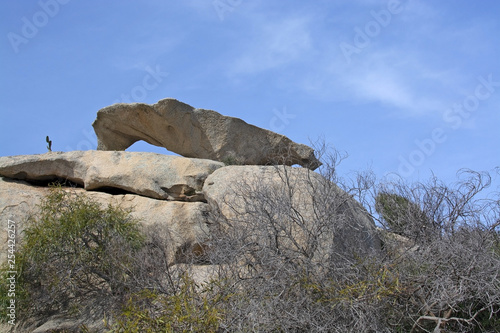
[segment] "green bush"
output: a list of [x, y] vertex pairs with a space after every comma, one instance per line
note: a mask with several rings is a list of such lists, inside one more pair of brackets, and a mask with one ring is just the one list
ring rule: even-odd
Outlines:
[[82, 308], [91, 303], [95, 305], [98, 300], [111, 301], [125, 294], [130, 288], [130, 282], [136, 268], [133, 262], [133, 254], [142, 247], [144, 240], [136, 221], [130, 217], [129, 212], [113, 206], [104, 207], [85, 196], [60, 188], [52, 188], [50, 194], [39, 204], [39, 215], [32, 217], [24, 231], [24, 237], [16, 255], [16, 263], [18, 275], [16, 299], [18, 316], [30, 318], [58, 313], [78, 313]]
[[383, 219], [386, 223], [387, 228], [392, 232], [408, 237], [413, 238], [416, 236], [420, 237], [422, 232], [429, 227], [429, 221], [425, 214], [418, 205], [407, 198], [397, 194], [384, 192], [380, 192], [375, 199], [375, 208], [377, 212]]
[[184, 273], [180, 278], [182, 282], [177, 292], [167, 295], [147, 290], [132, 295], [113, 326], [111, 332], [117, 333], [168, 332], [217, 332], [224, 315], [222, 304], [227, 301], [229, 296], [223, 296], [224, 293], [215, 292], [215, 288], [218, 284], [215, 280], [202, 287], [198, 287], [190, 276]]

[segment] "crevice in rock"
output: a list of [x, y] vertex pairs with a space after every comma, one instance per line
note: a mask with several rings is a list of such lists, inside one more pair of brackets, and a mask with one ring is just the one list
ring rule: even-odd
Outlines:
[[95, 188], [89, 191], [97, 192], [101, 192], [106, 193], [112, 195], [127, 195], [125, 194], [141, 195], [134, 192], [126, 190], [121, 188], [109, 186], [102, 186], [104, 187]]
[[[208, 203], [203, 193], [196, 190], [186, 185], [175, 185], [169, 188], [163, 187], [161, 188], [170, 197], [164, 199], [153, 197], [114, 186], [105, 186], [89, 189], [85, 189], [89, 192], [100, 192], [112, 195], [123, 195], [130, 194], [158, 200], [190, 202], [199, 202]], [[33, 178], [28, 178], [25, 172], [20, 172], [11, 177], [0, 176], [4, 181], [21, 181], [33, 186], [40, 187], [45, 187], [58, 186], [70, 188], [85, 188], [84, 183], [80, 181], [77, 181], [53, 175], [46, 175]]]
[[73, 181], [65, 178], [52, 175], [48, 175], [41, 177], [31, 179], [26, 177], [25, 173], [21, 173], [11, 177], [4, 177], [4, 179], [20, 180], [25, 182], [33, 186], [42, 187], [59, 186], [63, 187], [84, 188], [83, 183]]

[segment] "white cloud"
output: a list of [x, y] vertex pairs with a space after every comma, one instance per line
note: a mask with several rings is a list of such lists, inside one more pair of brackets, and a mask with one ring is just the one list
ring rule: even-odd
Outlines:
[[[453, 103], [459, 100], [475, 86], [476, 77], [481, 74], [481, 64], [472, 62], [480, 56], [478, 49], [486, 55], [483, 44], [488, 38], [488, 28], [492, 24], [487, 22], [468, 21], [459, 27], [455, 26], [452, 30], [447, 27], [446, 17], [436, 9], [413, 0], [408, 2], [404, 12], [404, 18], [399, 23], [395, 20], [358, 53], [352, 55], [352, 62], [348, 64], [339, 47], [340, 42], [346, 41], [346, 35], [352, 38], [352, 31], [339, 31], [331, 38], [330, 45], [323, 47], [321, 60], [314, 62], [314, 68], [308, 68], [308, 72], [303, 80], [299, 80], [302, 89], [318, 97], [334, 101], [349, 100], [365, 103], [381, 103], [400, 110], [402, 115], [415, 116], [440, 115]], [[384, 39], [390, 33], [391, 39]], [[314, 40], [316, 46], [322, 44]]]
[[[483, 44], [491, 34], [491, 23], [469, 20], [458, 26], [448, 27], [448, 18], [439, 5], [416, 0], [408, 0], [402, 13], [392, 19], [391, 24], [381, 30], [379, 35], [373, 37], [368, 45], [352, 56], [352, 62], [348, 64], [339, 47], [341, 42], [352, 42], [355, 26], [364, 27], [358, 20], [350, 20], [349, 15], [340, 16], [343, 20], [339, 21], [335, 15], [340, 15], [330, 7], [331, 13], [323, 13], [311, 8], [302, 13], [284, 11], [276, 15], [263, 15], [260, 8], [245, 8], [246, 27], [251, 26], [249, 35], [241, 35], [234, 45], [230, 45], [224, 61], [224, 69], [235, 82], [241, 82], [247, 74], [275, 74], [278, 69], [291, 88], [309, 93], [312, 97], [335, 101], [351, 101], [355, 103], [381, 103], [402, 116], [440, 116], [453, 103], [474, 88], [476, 76], [481, 75], [481, 64], [467, 64], [469, 60], [477, 59], [480, 52], [485, 53]], [[366, 9], [366, 19], [373, 20], [369, 13], [380, 8], [376, 2], [360, 0]], [[276, 80], [270, 75], [269, 80]]]
[[[365, 65], [340, 72], [344, 77], [345, 87], [355, 96], [371, 102], [379, 102], [404, 111], [408, 115], [421, 115], [444, 111], [448, 93], [442, 91], [447, 89], [443, 83], [451, 81], [450, 72], [436, 71], [422, 63], [418, 56], [405, 53], [405, 50], [394, 50], [390, 52], [374, 52], [365, 58]], [[436, 93], [441, 89], [441, 93]]]
[[360, 97], [393, 105], [402, 108], [410, 108], [414, 103], [414, 99], [410, 90], [405, 84], [404, 80], [395, 73], [391, 72], [389, 69], [377, 68], [375, 69], [356, 74], [346, 78], [346, 84], [354, 93]]
[[300, 83], [302, 89], [320, 98], [335, 101], [348, 101], [364, 103], [380, 103], [386, 106], [404, 111], [400, 114], [413, 116], [443, 111], [446, 105], [446, 96], [439, 96], [434, 89], [438, 87], [442, 88], [445, 82], [452, 81], [452, 74], [445, 71], [437, 72], [422, 64], [419, 58], [412, 54], [407, 53], [403, 50], [393, 49], [389, 51], [375, 49], [361, 56], [352, 66], [348, 66], [343, 57], [335, 56], [335, 51], [325, 53], [325, 57], [319, 61], [314, 69], [309, 71], [306, 76]]

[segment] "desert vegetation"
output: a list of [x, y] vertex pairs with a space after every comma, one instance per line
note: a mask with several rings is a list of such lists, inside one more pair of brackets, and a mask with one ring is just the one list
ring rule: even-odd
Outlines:
[[[258, 179], [239, 179], [227, 199], [213, 205], [210, 220], [210, 238], [204, 245], [205, 250], [185, 256], [185, 263], [172, 265], [168, 260], [169, 232], [160, 226], [142, 227], [125, 211], [116, 206], [103, 207], [84, 195], [76, 195], [68, 188], [55, 187], [42, 203], [26, 229], [23, 243], [18, 252], [20, 303], [19, 316], [27, 326], [55, 314], [84, 318], [102, 323], [98, 330], [109, 332], [408, 332], [495, 332], [500, 330], [500, 197], [490, 186], [490, 174], [465, 170], [459, 171], [457, 183], [445, 184], [434, 177], [426, 182], [409, 184], [402, 181], [377, 181], [370, 172], [360, 173], [352, 179], [340, 178], [336, 171], [342, 156], [334, 154], [323, 154], [323, 164], [318, 170], [322, 178], [306, 168], [299, 178], [287, 168], [277, 165], [274, 170], [280, 181], [270, 184]], [[366, 210], [363, 216], [353, 214], [350, 198], [355, 198]], [[372, 218], [376, 223], [377, 229], [355, 224], [355, 220]], [[73, 331], [91, 331], [91, 327], [82, 322]], [[202, 279], [196, 277], [201, 269], [205, 273]]]

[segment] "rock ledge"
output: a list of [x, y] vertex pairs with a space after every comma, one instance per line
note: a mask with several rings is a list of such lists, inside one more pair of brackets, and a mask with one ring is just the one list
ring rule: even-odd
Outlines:
[[251, 125], [240, 119], [222, 115], [215, 111], [202, 109], [196, 109], [189, 105], [174, 99], [169, 98], [152, 105], [138, 103], [128, 104], [115, 104], [99, 110], [93, 126], [98, 139], [98, 150], [124, 150], [137, 141], [142, 140], [154, 145], [162, 147], [185, 157], [200, 158], [246, 165], [258, 165], [279, 164], [292, 165], [297, 164], [313, 170], [322, 165], [315, 156], [313, 149], [305, 145], [296, 143], [283, 135]]

